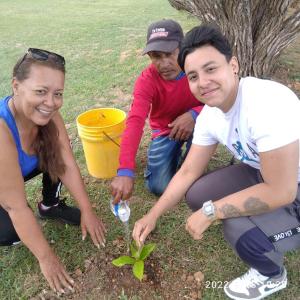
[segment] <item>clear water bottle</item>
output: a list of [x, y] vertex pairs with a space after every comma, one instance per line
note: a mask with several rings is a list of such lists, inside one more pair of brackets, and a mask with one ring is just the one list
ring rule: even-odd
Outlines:
[[129, 221], [130, 215], [130, 208], [127, 201], [123, 200], [120, 200], [120, 202], [116, 204], [113, 204], [113, 197], [110, 202], [110, 205], [112, 213], [124, 223]]

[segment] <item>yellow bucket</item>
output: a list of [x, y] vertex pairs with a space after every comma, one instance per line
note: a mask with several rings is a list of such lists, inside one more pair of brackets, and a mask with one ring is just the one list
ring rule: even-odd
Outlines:
[[81, 139], [85, 156], [87, 167], [91, 176], [98, 178], [111, 178], [116, 176], [119, 160], [118, 161], [119, 156], [121, 136], [125, 127], [125, 122], [126, 116], [125, 112], [119, 109], [111, 108], [100, 108], [89, 110], [79, 115], [76, 120], [78, 132]]

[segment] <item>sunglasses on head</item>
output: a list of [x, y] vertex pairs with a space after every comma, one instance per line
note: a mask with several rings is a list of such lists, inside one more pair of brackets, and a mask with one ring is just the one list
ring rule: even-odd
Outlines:
[[65, 61], [64, 57], [56, 53], [45, 50], [34, 48], [29, 48], [19, 64], [19, 66], [22, 64], [27, 57], [30, 57], [36, 60], [41, 61], [46, 61], [50, 59], [55, 61], [57, 63], [62, 65], [63, 66], [65, 65]]

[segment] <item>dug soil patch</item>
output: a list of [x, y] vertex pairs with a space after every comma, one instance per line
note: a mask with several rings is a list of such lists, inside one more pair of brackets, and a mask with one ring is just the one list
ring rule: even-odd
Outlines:
[[112, 299], [139, 299], [146, 300], [161, 299], [165, 300], [184, 299], [201, 299], [201, 291], [203, 287], [203, 281], [200, 281], [196, 275], [188, 272], [183, 268], [174, 266], [170, 261], [159, 258], [155, 251], [145, 262], [144, 278], [141, 282], [133, 276], [131, 266], [126, 266], [119, 268], [112, 265], [111, 261], [117, 257], [126, 254], [126, 247], [122, 237], [119, 237], [116, 244], [114, 240], [115, 247], [112, 251], [107, 249], [101, 251], [94, 257], [86, 261], [83, 268], [77, 268], [72, 275], [76, 282], [77, 286], [75, 292], [68, 292], [60, 297], [50, 290], [44, 290], [30, 300], [71, 299], [75, 300], [92, 299], [101, 299], [105, 300]]

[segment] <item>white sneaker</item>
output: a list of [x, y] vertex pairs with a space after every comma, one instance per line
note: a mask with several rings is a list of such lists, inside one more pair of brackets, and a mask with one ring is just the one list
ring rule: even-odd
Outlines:
[[228, 283], [224, 288], [225, 293], [229, 298], [238, 300], [247, 299], [256, 300], [265, 298], [265, 297], [286, 287], [287, 285], [287, 273], [285, 267], [281, 274], [273, 277], [267, 277], [259, 273], [256, 269], [250, 268], [245, 274], [235, 279]]
[[12, 246], [16, 246], [22, 244], [22, 241], [20, 240], [15, 242], [14, 243], [13, 241]]

